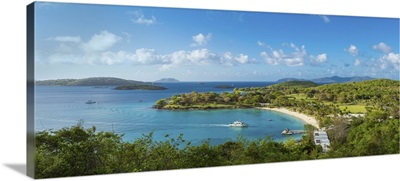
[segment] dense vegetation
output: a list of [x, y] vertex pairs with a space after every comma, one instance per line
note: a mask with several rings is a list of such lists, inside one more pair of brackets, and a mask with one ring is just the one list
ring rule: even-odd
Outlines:
[[37, 81], [35, 82], [37, 86], [67, 86], [73, 82], [77, 80], [78, 79], [57, 79], [55, 80], [47, 80]]
[[276, 142], [269, 136], [263, 139], [253, 140], [248, 140], [242, 137], [238, 137], [237, 141], [229, 141], [219, 145], [211, 145], [208, 139], [200, 145], [193, 146], [185, 140], [183, 134], [173, 139], [166, 135], [166, 141], [155, 141], [152, 137], [153, 132], [129, 142], [122, 142], [122, 136], [111, 132], [97, 132], [95, 127], [84, 129], [81, 124], [56, 131], [43, 131], [36, 134], [35, 172], [36, 178], [46, 178], [87, 175], [149, 171], [219, 166], [290, 161], [347, 157], [390, 154], [399, 154], [399, 123], [397, 119], [378, 121], [373, 117], [368, 117], [364, 120], [357, 120], [351, 123], [347, 131], [347, 137], [343, 134], [329, 133], [332, 141], [330, 151], [323, 153], [321, 147], [314, 144], [312, 136], [313, 126], [306, 125], [307, 134], [298, 142], [291, 138], [283, 142]]
[[[193, 145], [189, 142], [184, 140], [184, 134], [175, 138], [165, 135], [167, 141], [154, 141], [151, 133], [129, 142], [122, 141], [123, 135], [119, 135], [112, 132], [97, 132], [95, 127], [84, 129], [81, 122], [76, 126], [59, 130], [42, 131], [36, 134], [35, 173], [37, 178], [43, 178], [100, 174], [119, 173], [174, 169], [246, 164], [334, 158], [390, 154], [399, 154], [400, 129], [399, 124], [399, 81], [381, 79], [356, 83], [335, 84], [316, 86], [300, 86], [295, 83], [291, 83], [258, 88], [250, 88], [236, 89], [231, 93], [200, 93], [194, 92], [175, 96], [157, 101], [158, 108], [163, 109], [173, 106], [177, 109], [198, 106], [231, 106], [231, 108], [246, 106], [250, 107], [263, 105], [270, 106], [283, 106], [296, 111], [311, 115], [317, 118], [321, 127], [326, 127], [331, 144], [329, 152], [323, 153], [321, 147], [314, 145], [312, 132], [315, 128], [309, 125], [305, 125], [306, 133], [300, 142], [290, 139], [283, 142], [276, 142], [270, 135], [263, 139], [251, 140], [241, 137], [234, 141], [229, 141], [219, 145], [211, 145], [209, 140], [205, 140], [201, 145]], [[341, 109], [341, 106], [350, 104], [366, 107], [363, 116], [356, 117], [349, 115], [350, 111], [346, 109]]]
[[164, 90], [168, 88], [166, 88], [161, 86], [149, 85], [138, 85], [134, 84], [136, 85], [127, 85], [119, 86], [113, 89], [118, 90]]
[[281, 83], [289, 81], [310, 81], [319, 84], [326, 84], [337, 83], [356, 82], [364, 81], [368, 80], [372, 80], [373, 78], [366, 76], [361, 77], [357, 76], [349, 77], [343, 77], [334, 76], [330, 77], [325, 77], [314, 79], [307, 80], [294, 78], [288, 78], [280, 79], [277, 81], [275, 82], [280, 83]]
[[108, 77], [92, 77], [94, 78], [74, 79], [62, 79], [50, 80], [36, 81], [36, 85], [39, 86], [118, 86], [122, 85], [139, 84], [145, 84], [145, 82], [131, 80], [127, 80], [118, 78]]
[[272, 85], [272, 87], [279, 89], [290, 88], [303, 88], [314, 87], [318, 86], [318, 84], [311, 81], [286, 81], [288, 82], [284, 82], [279, 84]]
[[356, 82], [336, 84], [317, 85], [314, 83], [306, 81], [292, 81], [265, 87], [245, 88], [236, 88], [231, 92], [224, 92], [220, 94], [209, 92], [202, 93], [194, 92], [183, 94], [175, 95], [169, 98], [158, 100], [154, 107], [158, 109], [169, 109], [173, 110], [190, 109], [209, 109], [232, 108], [244, 108], [265, 106], [272, 107], [285, 107], [298, 112], [313, 116], [319, 121], [320, 127], [330, 126], [336, 117], [344, 116], [350, 113], [367, 113], [382, 112], [393, 118], [399, 118], [399, 93], [400, 81], [384, 79], [377, 79], [360, 82]]

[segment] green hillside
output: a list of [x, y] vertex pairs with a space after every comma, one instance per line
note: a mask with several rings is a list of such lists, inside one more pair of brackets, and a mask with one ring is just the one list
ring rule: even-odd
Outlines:
[[119, 78], [107, 77], [91, 77], [93, 78], [73, 79], [62, 79], [50, 80], [36, 81], [36, 85], [39, 86], [119, 86], [123, 85], [142, 84], [147, 84], [144, 82], [131, 80], [127, 80]]

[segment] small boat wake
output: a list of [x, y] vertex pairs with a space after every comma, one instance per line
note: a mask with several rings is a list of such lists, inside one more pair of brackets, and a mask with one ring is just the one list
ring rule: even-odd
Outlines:
[[227, 124], [201, 124], [204, 126], [217, 127], [229, 127], [229, 125]]

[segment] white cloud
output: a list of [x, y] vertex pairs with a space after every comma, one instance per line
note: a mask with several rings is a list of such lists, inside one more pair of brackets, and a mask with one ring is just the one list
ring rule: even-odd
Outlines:
[[209, 41], [210, 41], [212, 36], [211, 33], [208, 33], [206, 36], [201, 33], [199, 33], [199, 34], [192, 37], [192, 38], [194, 42], [194, 43], [191, 44], [192, 47], [199, 46], [203, 46], [207, 44], [208, 42]]
[[[103, 31], [98, 34], [94, 34], [89, 40], [85, 42], [80, 39], [80, 37], [66, 36], [60, 36], [55, 38], [51, 38], [51, 40], [61, 42], [53, 51], [46, 54], [42, 53], [41, 52], [40, 61], [44, 63], [60, 63], [83, 64], [96, 65], [100, 64], [107, 65], [125, 64], [142, 65], [160, 65], [160, 70], [167, 70], [176, 67], [186, 65], [212, 65], [233, 66], [239, 64], [244, 64], [256, 62], [256, 60], [250, 60], [248, 55], [242, 54], [235, 55], [229, 52], [218, 54], [204, 48], [190, 51], [181, 50], [165, 54], [158, 54], [155, 49], [140, 48], [133, 51], [112, 51], [113, 48], [122, 38], [108, 31]], [[200, 34], [193, 37], [196, 43], [203, 45], [207, 43], [211, 38], [211, 33], [206, 36]], [[72, 46], [70, 42], [78, 43], [80, 44]]]
[[224, 53], [220, 61], [220, 64], [227, 66], [234, 66], [235, 64], [235, 58], [236, 58], [231, 52], [228, 52]]
[[221, 55], [212, 52], [207, 49], [199, 49], [191, 51], [178, 51], [170, 54], [162, 55], [161, 54], [162, 60], [159, 64], [163, 64], [159, 70], [168, 70], [172, 68], [184, 65], [214, 65], [233, 66], [239, 63], [242, 64], [253, 63], [249, 59], [248, 55], [240, 54], [238, 56], [234, 56], [231, 52], [227, 52]]
[[351, 46], [347, 49], [345, 50], [352, 56], [357, 56], [359, 51], [357, 47], [354, 45], [349, 45]]
[[400, 63], [400, 58], [399, 54], [391, 53], [389, 53], [386, 57], [386, 59], [393, 63]]
[[182, 50], [183, 51], [177, 51], [172, 53], [168, 55], [164, 55], [163, 62], [167, 63], [178, 64], [182, 64], [186, 62], [189, 62], [189, 60], [187, 52]]
[[160, 70], [168, 70], [172, 68], [187, 65], [214, 65], [233, 66], [237, 64], [253, 63], [249, 59], [248, 55], [242, 54], [235, 56], [229, 52], [219, 55], [210, 51], [207, 49], [198, 49], [191, 51], [177, 51], [167, 54], [158, 54], [155, 49], [150, 49], [140, 48], [132, 52], [128, 51], [121, 51], [115, 52], [110, 50], [98, 52], [87, 52], [81, 51], [81, 53], [75, 53], [57, 52], [50, 55], [47, 59], [49, 63], [60, 63], [83, 64], [87, 64], [94, 65], [98, 64], [109, 65], [123, 64], [144, 65], [160, 65]]
[[86, 52], [97, 52], [104, 51], [109, 49], [119, 41], [122, 39], [120, 37], [108, 32], [109, 31], [103, 31], [99, 34], [96, 34], [92, 36], [90, 40], [86, 43], [83, 43], [81, 47]]
[[137, 24], [142, 24], [151, 25], [156, 23], [156, 18], [157, 17], [153, 16], [150, 18], [146, 18], [142, 12], [138, 11], [131, 11], [133, 12], [129, 12], [127, 13], [133, 15], [132, 22], [136, 23]]
[[379, 65], [380, 68], [383, 69], [393, 68], [397, 70], [400, 70], [400, 54], [390, 53], [389, 54], [385, 54], [385, 55], [378, 59]]
[[161, 71], [166, 71], [172, 69], [174, 67], [176, 67], [176, 65], [172, 64], [164, 64], [166, 65], [162, 65], [159, 69]]
[[267, 44], [265, 42], [257, 41], [257, 45], [261, 46], [265, 46]]
[[197, 49], [199, 50], [194, 50], [190, 52], [188, 52], [188, 58], [190, 61], [190, 62], [195, 64], [200, 65], [208, 64], [209, 61], [216, 60], [218, 59], [218, 56], [215, 54], [211, 52], [207, 49]]
[[132, 58], [135, 63], [146, 64], [156, 64], [160, 62], [161, 58], [161, 56], [159, 55], [157, 55], [156, 51], [153, 49], [149, 49], [141, 48], [136, 50], [135, 53]]
[[303, 66], [304, 64], [304, 62], [302, 58], [300, 57], [296, 57], [292, 58], [288, 58], [285, 60], [285, 64], [288, 66]]
[[326, 61], [327, 59], [327, 54], [325, 53], [323, 54], [318, 55], [316, 60], [318, 61], [316, 62], [322, 63]]
[[281, 63], [285, 64], [288, 66], [303, 66], [304, 64], [304, 59], [307, 58], [307, 52], [304, 45], [300, 48], [295, 45], [296, 44], [290, 43], [289, 45], [294, 51], [286, 55], [282, 49], [278, 50], [275, 50], [271, 48], [271, 52], [270, 54], [266, 52], [265, 51], [260, 54], [264, 59], [266, 63], [273, 65], [277, 65]]
[[61, 43], [55, 50], [58, 52], [72, 53], [74, 51], [73, 47], [70, 46], [64, 43]]
[[222, 58], [216, 54], [211, 52], [207, 49], [196, 49], [198, 50], [188, 51], [180, 51], [174, 52], [170, 54], [162, 55], [162, 63], [165, 64], [161, 66], [159, 70], [169, 70], [169, 69], [183, 65], [188, 65], [192, 64], [197, 65], [205, 65], [219, 63], [221, 62], [219, 60]]
[[154, 64], [158, 64], [162, 63], [162, 56], [157, 54], [155, 50], [153, 49], [146, 49], [143, 48], [135, 50], [135, 52], [121, 51], [115, 52], [109, 51], [101, 53], [99, 57], [100, 63], [109, 65], [125, 63], [138, 64], [149, 65]]
[[354, 66], [360, 66], [362, 63], [363, 62], [359, 59], [356, 59], [354, 62]]
[[384, 57], [386, 60], [390, 62], [395, 69], [400, 70], [400, 54], [390, 53]]
[[153, 16], [152, 15], [151, 19], [147, 19], [143, 17], [145, 16], [142, 16], [140, 17], [133, 22], [135, 22], [139, 24], [143, 24], [150, 25], [155, 23], [156, 22], [156, 18]]
[[272, 57], [271, 56], [271, 55], [266, 52], [261, 52], [260, 54], [264, 59], [266, 63], [273, 65], [278, 65], [279, 63], [278, 61], [279, 59]]
[[54, 38], [50, 38], [53, 40], [61, 42], [68, 42], [75, 43], [79, 43], [81, 42], [81, 38], [78, 36], [58, 36]]
[[227, 60], [232, 60], [234, 57], [231, 52], [226, 52], [225, 54], [224, 52], [223, 58]]
[[299, 51], [299, 49], [294, 43], [290, 43], [290, 47], [296, 50], [297, 51]]
[[280, 59], [285, 56], [282, 50], [278, 51], [273, 51], [272, 54], [274, 58]]
[[248, 57], [247, 55], [240, 54], [239, 57], [235, 57], [235, 60], [242, 64], [248, 63], [249, 62]]
[[101, 64], [110, 65], [119, 64], [123, 63], [125, 59], [128, 59], [129, 55], [129, 53], [124, 51], [120, 51], [116, 53], [109, 51], [101, 53], [101, 54], [99, 58]]
[[329, 23], [330, 21], [329, 17], [325, 15], [321, 15], [318, 17], [322, 18], [325, 23]]
[[286, 51], [286, 52], [282, 49], [276, 50], [269, 46], [268, 47], [270, 51], [264, 51], [260, 53], [260, 55], [267, 64], [276, 65], [283, 64], [289, 66], [304, 66], [307, 60], [311, 65], [318, 65], [327, 61], [329, 56], [325, 53], [319, 54], [315, 56], [316, 55], [308, 55], [307, 51], [304, 45], [300, 47], [299, 47], [293, 43], [285, 43], [281, 45], [287, 47], [289, 47], [293, 50], [290, 52]]
[[311, 55], [309, 59], [309, 60], [312, 66], [313, 65], [318, 65], [323, 63], [327, 61], [328, 59], [328, 57], [326, 53], [322, 53], [324, 54], [320, 54], [315, 57], [316, 56]]
[[92, 64], [98, 64], [98, 63], [110, 65], [114, 64], [119, 62], [118, 56], [114, 55], [115, 53], [109, 51], [115, 44], [119, 42], [121, 38], [114, 34], [107, 31], [103, 31], [98, 34], [94, 34], [87, 42], [82, 41], [81, 36], [59, 36], [52, 38], [47, 38], [50, 40], [60, 42], [60, 44], [55, 47], [53, 52], [48, 52], [47, 61], [49, 63], [62, 63], [85, 64], [83, 63]]
[[392, 51], [392, 48], [384, 43], [385, 42], [380, 42], [379, 44], [375, 45], [373, 45], [373, 49], [380, 51], [384, 53], [388, 53]]
[[49, 55], [47, 58], [47, 62], [52, 64], [56, 63], [73, 64], [81, 64], [86, 63], [82, 61], [82, 55], [78, 55], [66, 53], [56, 53]]

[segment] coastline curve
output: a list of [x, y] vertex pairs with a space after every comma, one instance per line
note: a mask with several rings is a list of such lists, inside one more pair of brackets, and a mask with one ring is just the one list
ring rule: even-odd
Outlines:
[[296, 117], [302, 120], [302, 121], [315, 127], [318, 129], [320, 129], [318, 123], [318, 121], [314, 118], [310, 116], [300, 113], [289, 110], [285, 108], [275, 108], [259, 107], [259, 109], [270, 110], [270, 111], [274, 111], [282, 113]]

